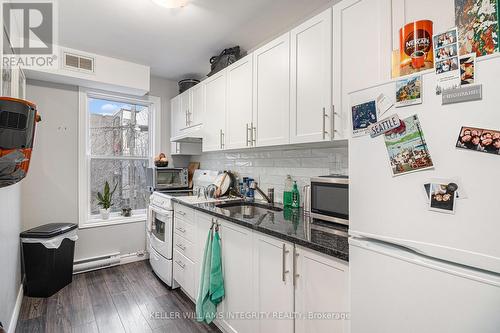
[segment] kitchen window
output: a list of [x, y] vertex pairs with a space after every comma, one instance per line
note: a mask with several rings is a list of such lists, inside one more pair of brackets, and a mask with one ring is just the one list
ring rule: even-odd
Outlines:
[[[153, 97], [138, 98], [108, 94], [80, 89], [80, 129], [79, 140], [80, 155], [79, 186], [80, 226], [87, 227], [144, 221], [146, 217], [146, 211], [149, 195], [146, 179], [146, 170], [150, 165], [157, 141], [155, 136], [158, 119], [160, 105], [159, 98]], [[110, 219], [102, 220], [96, 194], [102, 192], [106, 181], [110, 184], [111, 189], [116, 188], [112, 201]], [[126, 217], [121, 216], [122, 208], [132, 208], [132, 217]]]

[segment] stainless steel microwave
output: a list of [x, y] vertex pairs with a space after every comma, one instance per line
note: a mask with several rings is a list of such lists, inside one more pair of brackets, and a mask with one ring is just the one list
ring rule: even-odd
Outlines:
[[325, 176], [311, 178], [310, 193], [310, 211], [311, 217], [326, 221], [348, 225], [349, 225], [349, 180], [348, 176], [338, 175], [331, 175]]
[[188, 187], [188, 168], [169, 168], [155, 167], [153, 168], [148, 168], [147, 171], [148, 186], [153, 190], [162, 191], [160, 190], [187, 189]]

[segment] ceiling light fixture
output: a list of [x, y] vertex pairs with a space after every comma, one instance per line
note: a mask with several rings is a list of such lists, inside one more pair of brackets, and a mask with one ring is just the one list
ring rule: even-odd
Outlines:
[[179, 8], [183, 7], [187, 4], [187, 0], [152, 0], [154, 3], [160, 6], [167, 8]]

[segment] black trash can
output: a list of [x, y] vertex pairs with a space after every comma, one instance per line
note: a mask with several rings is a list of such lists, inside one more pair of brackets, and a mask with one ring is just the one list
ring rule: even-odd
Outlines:
[[72, 282], [75, 241], [78, 239], [76, 232], [77, 225], [69, 223], [51, 223], [28, 230], [21, 233], [23, 271], [25, 275], [25, 287], [24, 292], [26, 296], [33, 297], [50, 297], [64, 287]]

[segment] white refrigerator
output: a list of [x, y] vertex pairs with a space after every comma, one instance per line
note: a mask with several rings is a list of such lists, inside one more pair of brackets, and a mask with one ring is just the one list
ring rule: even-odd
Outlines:
[[[500, 155], [457, 149], [455, 145], [462, 125], [500, 131], [500, 56], [479, 59], [476, 65], [476, 82], [483, 84], [483, 100], [441, 106], [441, 97], [435, 95], [436, 77], [427, 71], [423, 76], [423, 104], [391, 109], [382, 117], [397, 113], [401, 119], [417, 114], [434, 164], [434, 169], [393, 177], [383, 136], [373, 139], [367, 136], [350, 139], [349, 160], [350, 186], [350, 243], [351, 333], [445, 333], [500, 333]], [[446, 214], [428, 210], [428, 204], [423, 185], [434, 179], [460, 179], [460, 188], [467, 197], [456, 200], [455, 214]], [[395, 81], [350, 93], [351, 106], [377, 98], [382, 93], [391, 97], [395, 95]]]

